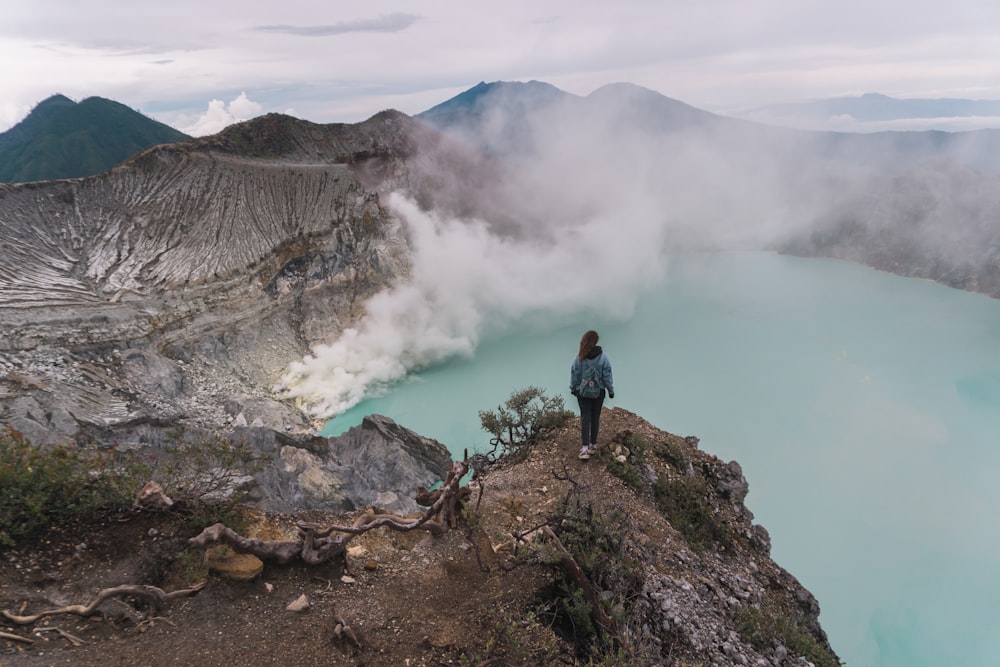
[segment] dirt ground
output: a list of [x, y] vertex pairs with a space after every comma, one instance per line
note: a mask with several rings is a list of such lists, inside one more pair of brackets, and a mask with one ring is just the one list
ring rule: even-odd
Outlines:
[[[195, 595], [171, 601], [158, 611], [141, 601], [125, 598], [106, 601], [94, 616], [54, 615], [24, 626], [0, 617], [0, 630], [34, 640], [31, 644], [0, 638], [0, 667], [80, 666], [305, 665], [379, 665], [520, 664], [488, 657], [499, 633], [516, 626], [524, 655], [578, 665], [571, 646], [546, 627], [527, 622], [542, 590], [552, 579], [552, 568], [532, 564], [505, 571], [511, 534], [545, 522], [573, 483], [597, 502], [615, 506], [642, 527], [642, 539], [666, 545], [671, 528], [604, 466], [608, 446], [624, 432], [641, 432], [652, 428], [632, 413], [617, 409], [605, 412], [600, 443], [606, 450], [588, 462], [577, 460], [579, 421], [573, 420], [539, 444], [525, 462], [491, 471], [484, 479], [481, 500], [475, 487], [469, 505], [477, 503], [481, 531], [454, 530], [436, 538], [423, 531], [395, 532], [384, 526], [351, 540], [346, 574], [342, 562], [310, 567], [299, 562], [283, 566], [266, 563], [262, 574], [247, 582], [232, 581], [208, 574], [205, 587]], [[185, 522], [165, 514], [144, 514], [49, 534], [43, 541], [0, 553], [0, 609], [23, 615], [71, 604], [88, 604], [99, 589], [124, 584], [153, 584], [167, 591], [188, 587], [202, 577], [202, 552], [188, 549], [186, 539], [197, 533]], [[313, 513], [296, 517], [254, 515], [248, 533], [271, 539], [294, 536], [294, 520], [344, 524], [350, 517]], [[336, 612], [353, 629], [361, 643], [360, 649], [334, 634]], [[311, 606], [304, 612], [287, 611], [286, 607], [304, 593]]]

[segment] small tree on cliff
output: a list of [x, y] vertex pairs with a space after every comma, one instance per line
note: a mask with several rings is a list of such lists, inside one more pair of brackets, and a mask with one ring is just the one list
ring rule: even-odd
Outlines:
[[548, 397], [544, 390], [533, 386], [524, 389], [516, 391], [495, 411], [480, 411], [479, 415], [482, 428], [494, 436], [491, 440], [492, 450], [486, 455], [493, 461], [506, 457], [512, 460], [519, 460], [525, 456], [539, 436], [545, 432], [559, 426], [573, 415], [565, 408], [562, 396]]

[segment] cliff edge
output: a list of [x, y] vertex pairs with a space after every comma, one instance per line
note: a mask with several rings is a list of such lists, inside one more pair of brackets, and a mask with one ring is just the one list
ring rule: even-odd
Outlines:
[[[35, 644], [1, 643], [0, 661], [6, 666], [74, 665], [313, 664], [346, 665], [521, 665], [564, 664], [625, 665], [839, 665], [820, 625], [818, 602], [797, 580], [769, 557], [769, 537], [742, 502], [749, 488], [737, 462], [725, 462], [697, 448], [697, 441], [662, 431], [618, 407], [605, 412], [600, 453], [584, 463], [575, 457], [579, 423], [573, 418], [538, 441], [522, 460], [483, 468], [473, 481], [456, 529], [435, 537], [422, 532], [369, 531], [350, 542], [345, 563], [266, 565], [246, 582], [211, 575], [199, 593], [156, 608], [110, 600], [95, 617], [51, 616], [44, 625], [60, 629], [35, 634]], [[124, 583], [146, 583], [174, 591], [204, 576], [203, 550], [189, 549], [187, 540], [199, 529], [167, 513], [138, 513], [127, 520], [61, 530], [2, 554], [0, 608], [23, 613], [92, 599], [95, 589]], [[329, 526], [357, 515], [315, 511], [281, 514], [248, 509], [243, 521], [246, 535], [273, 540], [292, 539], [297, 519]], [[603, 628], [578, 583], [589, 582], [608, 620]], [[576, 563], [583, 579], [567, 577], [567, 565]], [[7, 623], [3, 630], [25, 634], [23, 627]], [[358, 642], [343, 638], [346, 624]]]

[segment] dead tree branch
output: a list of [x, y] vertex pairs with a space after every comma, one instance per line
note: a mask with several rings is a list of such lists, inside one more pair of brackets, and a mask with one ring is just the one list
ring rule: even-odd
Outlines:
[[0, 638], [21, 642], [29, 644], [33, 644], [34, 640], [30, 638], [10, 633], [0, 631]]
[[85, 617], [92, 615], [104, 601], [119, 596], [130, 596], [143, 598], [148, 600], [158, 609], [169, 601], [182, 597], [186, 597], [196, 594], [205, 586], [205, 581], [190, 588], [178, 590], [168, 593], [154, 586], [144, 585], [122, 585], [101, 590], [92, 602], [86, 605], [71, 605], [30, 615], [18, 615], [5, 610], [1, 613], [4, 617], [17, 624], [32, 624], [42, 618], [55, 615], [70, 613]]
[[68, 641], [75, 647], [79, 647], [88, 643], [86, 641], [69, 633], [62, 629], [57, 627], [41, 627], [35, 629], [34, 633], [51, 632], [55, 632]]

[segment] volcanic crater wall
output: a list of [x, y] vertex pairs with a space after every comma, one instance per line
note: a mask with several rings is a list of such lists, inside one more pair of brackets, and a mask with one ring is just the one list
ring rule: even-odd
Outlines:
[[[363, 299], [408, 273], [408, 250], [400, 222], [379, 202], [385, 186], [413, 179], [401, 174], [410, 151], [407, 126], [416, 124], [401, 114], [384, 114], [358, 126], [317, 126], [285, 117], [264, 117], [212, 138], [156, 147], [97, 177], [0, 186], [0, 418], [38, 440], [56, 441], [78, 436], [81, 423], [103, 427], [136, 421], [190, 419], [208, 424], [229, 418], [222, 407], [229, 396], [266, 393], [288, 363], [306, 354], [312, 344], [330, 340], [357, 317]], [[380, 159], [381, 181], [365, 164]]]

